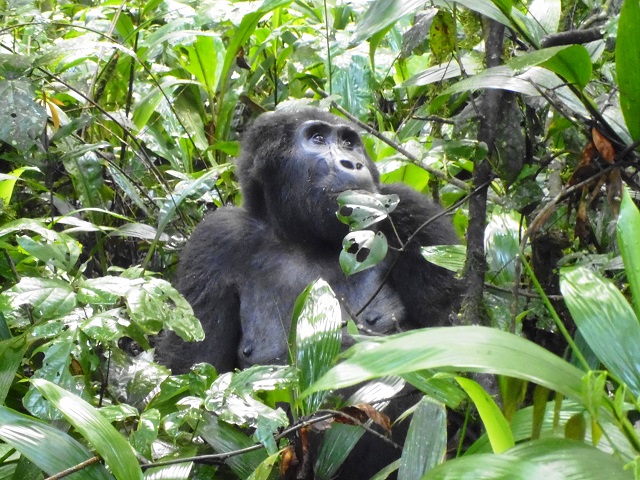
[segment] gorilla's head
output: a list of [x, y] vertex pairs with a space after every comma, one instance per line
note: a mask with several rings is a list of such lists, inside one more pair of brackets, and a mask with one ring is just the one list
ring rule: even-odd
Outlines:
[[244, 198], [244, 206], [251, 214], [264, 220], [272, 226], [279, 235], [308, 243], [327, 242], [340, 242], [348, 228], [337, 220], [336, 213], [338, 208], [336, 197], [345, 190], [365, 190], [377, 193], [379, 184], [379, 174], [373, 162], [368, 158], [359, 135], [350, 123], [341, 118], [315, 108], [306, 108], [295, 112], [291, 110], [262, 114], [244, 134], [242, 154], [238, 162], [238, 175]]

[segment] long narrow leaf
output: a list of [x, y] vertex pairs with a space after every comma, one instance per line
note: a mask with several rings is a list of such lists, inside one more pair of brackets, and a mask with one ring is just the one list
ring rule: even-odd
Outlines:
[[74, 427], [97, 451], [111, 470], [117, 480], [139, 480], [144, 477], [132, 447], [118, 431], [106, 420], [98, 410], [79, 397], [46, 380], [33, 378], [32, 382], [35, 386], [65, 417]]
[[446, 419], [446, 411], [443, 404], [437, 403], [424, 396], [418, 404], [413, 416], [404, 445], [398, 473], [398, 480], [412, 480], [420, 477], [426, 472], [443, 462], [445, 457], [447, 440]]
[[624, 470], [624, 464], [618, 459], [583, 443], [564, 439], [550, 438], [526, 443], [518, 446], [501, 455], [480, 454], [466, 456], [449, 461], [429, 472], [421, 479], [426, 480], [443, 480], [469, 478], [476, 480], [576, 480], [632, 480], [634, 477], [632, 469]]
[[640, 30], [638, 26], [640, 22], [640, 4], [634, 0], [625, 0], [620, 13], [615, 54], [618, 85], [620, 97], [620, 105], [628, 128], [634, 141], [640, 139], [640, 124], [638, 120], [640, 116], [640, 91], [637, 87], [638, 72], [640, 68]]
[[501, 374], [538, 383], [574, 399], [581, 400], [582, 378], [583, 372], [546, 350], [530, 341], [509, 333], [486, 327], [466, 326], [422, 329], [387, 337], [374, 342], [363, 342], [349, 349], [345, 354], [346, 360], [332, 369], [306, 391], [304, 395], [321, 390], [346, 387], [378, 376], [397, 375], [423, 369], [442, 368], [452, 368], [458, 370]]
[[[0, 405], [0, 439], [10, 445], [49, 475], [53, 475], [86, 461], [94, 456], [87, 448], [65, 433], [41, 421]], [[81, 478], [86, 479], [107, 480], [112, 478], [103, 465], [98, 463], [90, 466], [73, 475], [69, 476], [70, 480]]]
[[494, 401], [478, 383], [470, 379], [460, 377], [456, 377], [457, 381], [467, 393], [476, 407], [487, 432], [494, 453], [501, 453], [513, 447], [515, 443], [511, 430], [504, 416]]
[[617, 226], [617, 237], [619, 246], [625, 267], [626, 276], [629, 283], [636, 315], [640, 320], [640, 213], [630, 197], [628, 190], [624, 189]]
[[0, 404], [3, 404], [11, 386], [16, 372], [21, 362], [28, 345], [25, 336], [24, 335], [17, 337], [8, 339], [0, 342]]
[[634, 396], [640, 395], [640, 326], [633, 310], [622, 294], [611, 282], [600, 277], [586, 268], [563, 269], [560, 278], [560, 287], [566, 303], [578, 328], [593, 351], [614, 376], [627, 384]]

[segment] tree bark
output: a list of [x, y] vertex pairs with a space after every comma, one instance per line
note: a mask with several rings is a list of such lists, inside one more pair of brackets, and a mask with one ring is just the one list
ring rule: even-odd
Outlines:
[[[485, 98], [480, 107], [480, 122], [478, 134], [478, 140], [485, 143], [488, 148], [488, 158], [475, 165], [472, 181], [475, 192], [471, 197], [469, 203], [469, 224], [467, 234], [467, 252], [464, 275], [467, 290], [463, 304], [461, 318], [461, 322], [466, 325], [479, 324], [488, 324], [483, 302], [484, 280], [487, 267], [486, 263], [484, 245], [484, 237], [487, 220], [486, 218], [487, 193], [493, 174], [490, 161], [495, 151], [495, 140], [504, 94], [502, 90], [490, 89], [483, 93]], [[483, 22], [487, 28], [485, 44], [487, 69], [500, 65], [503, 47], [504, 29], [503, 25], [491, 20]]]

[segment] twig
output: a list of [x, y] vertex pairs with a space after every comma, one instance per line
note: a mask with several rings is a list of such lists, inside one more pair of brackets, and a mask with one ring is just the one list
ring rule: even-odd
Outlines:
[[[434, 176], [459, 188], [465, 191], [469, 191], [470, 187], [465, 182], [449, 176], [440, 171], [422, 163], [420, 159], [405, 149], [398, 143], [388, 138], [356, 117], [352, 115], [342, 107], [332, 100], [331, 105], [352, 122], [365, 130], [369, 133], [392, 147], [411, 161], [427, 171]], [[329, 94], [317, 86], [318, 91], [324, 98], [328, 98]]]
[[64, 470], [54, 475], [45, 478], [45, 480], [57, 480], [65, 477], [84, 469], [93, 464], [100, 462], [101, 458], [99, 456], [95, 456], [88, 459], [74, 466]]

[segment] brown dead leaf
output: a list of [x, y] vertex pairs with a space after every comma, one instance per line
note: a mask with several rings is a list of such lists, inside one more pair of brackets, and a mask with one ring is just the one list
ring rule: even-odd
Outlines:
[[613, 164], [615, 160], [615, 150], [613, 146], [606, 137], [599, 132], [596, 128], [592, 128], [592, 135], [593, 141], [597, 150], [605, 161], [609, 164]]
[[[341, 408], [340, 411], [354, 418], [360, 422], [363, 423], [370, 420], [385, 430], [385, 432], [389, 433], [391, 429], [391, 422], [388, 416], [380, 411], [379, 411], [369, 404], [363, 403], [357, 404]], [[350, 420], [344, 417], [336, 417], [335, 421], [340, 423], [353, 424]]]
[[607, 196], [611, 209], [615, 217], [617, 218], [619, 214], [623, 186], [620, 169], [615, 168], [609, 173], [606, 186]]
[[596, 239], [587, 214], [587, 210], [588, 202], [583, 199], [579, 204], [576, 216], [575, 231], [575, 235], [579, 240], [581, 245], [585, 247], [592, 244], [597, 244]]
[[581, 182], [594, 175], [599, 169], [594, 160], [598, 153], [597, 149], [592, 142], [588, 142], [581, 153], [580, 159], [579, 163], [568, 182], [569, 187]]
[[289, 445], [283, 449], [281, 455], [281, 459], [279, 468], [281, 477], [285, 478], [289, 477], [290, 473], [295, 471], [296, 468], [299, 463], [293, 445]]

